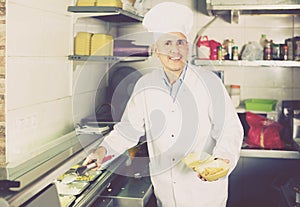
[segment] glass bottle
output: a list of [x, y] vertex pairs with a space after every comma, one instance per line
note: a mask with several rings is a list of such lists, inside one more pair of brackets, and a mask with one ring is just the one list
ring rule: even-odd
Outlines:
[[233, 52], [232, 56], [232, 60], [238, 60], [239, 59], [238, 46], [233, 46], [232, 49], [232, 54]]
[[234, 41], [235, 40], [231, 39], [227, 42], [227, 60], [232, 60], [233, 58], [232, 48], [234, 43]]
[[266, 40], [265, 43], [264, 48], [263, 52], [264, 50], [264, 60], [272, 60], [272, 40]]

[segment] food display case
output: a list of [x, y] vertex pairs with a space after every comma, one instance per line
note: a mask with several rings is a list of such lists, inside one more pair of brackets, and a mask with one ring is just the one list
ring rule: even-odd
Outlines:
[[[133, 160], [126, 152], [108, 161], [97, 171], [88, 170], [88, 174], [77, 176], [69, 183], [63, 183], [65, 175], [74, 173], [75, 168], [80, 166], [83, 161], [90, 151], [99, 145], [103, 139], [103, 135], [95, 134], [78, 134], [72, 132], [63, 138], [64, 142], [59, 142], [51, 148], [49, 148], [32, 159], [27, 161], [22, 165], [14, 167], [8, 166], [2, 167], [0, 180], [1, 184], [0, 191], [0, 206], [15, 207], [36, 207], [41, 206], [46, 207], [50, 207], [82, 206], [87, 207], [91, 206], [95, 207], [110, 206], [125, 206], [117, 204], [119, 197], [119, 193], [123, 200], [136, 198], [133, 206], [145, 206], [152, 194], [152, 185], [149, 177], [139, 177], [129, 174], [126, 176], [120, 175], [120, 168], [124, 169], [131, 173], [131, 164], [129, 164], [128, 159]], [[127, 190], [129, 185], [131, 189], [139, 185], [136, 194], [132, 194], [132, 190]], [[114, 190], [114, 196], [107, 196], [107, 192], [113, 188]], [[144, 168], [142, 170], [149, 170]]]

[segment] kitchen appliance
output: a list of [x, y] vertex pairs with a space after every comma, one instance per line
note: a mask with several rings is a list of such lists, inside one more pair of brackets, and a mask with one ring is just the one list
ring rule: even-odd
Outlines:
[[283, 136], [287, 141], [291, 141], [297, 143], [299, 149], [300, 141], [300, 100], [283, 100], [282, 103], [282, 109], [281, 116], [279, 120], [281, 124], [285, 127]]

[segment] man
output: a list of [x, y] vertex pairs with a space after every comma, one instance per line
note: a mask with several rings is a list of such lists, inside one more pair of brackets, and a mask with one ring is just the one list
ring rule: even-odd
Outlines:
[[[188, 64], [188, 55], [189, 49], [187, 37], [193, 23], [193, 13], [188, 7], [170, 2], [164, 2], [153, 7], [145, 16], [143, 23], [149, 32], [153, 32], [155, 39], [154, 52], [162, 64], [161, 68], [143, 76], [138, 82], [124, 112], [121, 122], [116, 125], [114, 129], [105, 139], [100, 147], [90, 157], [85, 160], [84, 164], [88, 164], [95, 157], [99, 168], [103, 159], [106, 154], [118, 154], [135, 145], [141, 136], [146, 135], [150, 163], [149, 163], [151, 179], [159, 206], [168, 207], [208, 207], [221, 207], [226, 205], [228, 190], [228, 175], [213, 182], [208, 182], [180, 161], [191, 152], [209, 153], [218, 159], [221, 159], [230, 164], [230, 173], [234, 168], [238, 160], [243, 136], [243, 130], [231, 101], [222, 83], [217, 76], [206, 70]], [[208, 89], [209, 81], [214, 83], [212, 89]], [[218, 119], [222, 121], [222, 126], [217, 126]]]

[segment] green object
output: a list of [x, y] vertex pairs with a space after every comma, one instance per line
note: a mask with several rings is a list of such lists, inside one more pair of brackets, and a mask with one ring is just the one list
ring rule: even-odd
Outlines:
[[248, 110], [265, 111], [271, 111], [275, 110], [275, 107], [277, 102], [276, 100], [268, 99], [250, 99], [245, 101], [245, 109]]

